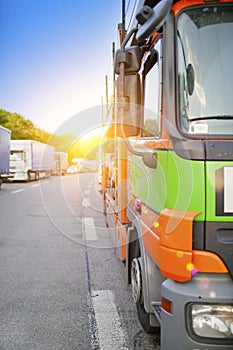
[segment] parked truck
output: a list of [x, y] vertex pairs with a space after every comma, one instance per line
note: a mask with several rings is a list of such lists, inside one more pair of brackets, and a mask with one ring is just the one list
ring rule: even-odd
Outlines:
[[9, 179], [12, 181], [27, 181], [38, 180], [44, 177], [49, 177], [52, 173], [54, 166], [54, 147], [37, 141], [31, 140], [11, 140], [10, 151], [10, 175]]
[[10, 151], [10, 145], [11, 135], [11, 131], [4, 127], [0, 126], [0, 186], [1, 188], [2, 181], [7, 178], [7, 177], [9, 173], [9, 169]]
[[233, 70], [233, 1], [169, 0], [138, 2], [137, 16], [115, 55], [114, 69], [116, 76], [116, 102], [113, 114], [105, 138], [114, 140], [114, 164], [109, 168], [106, 163], [103, 167], [103, 193], [106, 221], [111, 230], [118, 257], [125, 262], [127, 279], [132, 288], [132, 293], [140, 322], [146, 332], [161, 332], [161, 350], [233, 349], [233, 103], [232, 92]]
[[58, 151], [54, 153], [54, 164], [53, 175], [65, 175], [68, 167], [68, 153], [64, 152], [58, 152]]

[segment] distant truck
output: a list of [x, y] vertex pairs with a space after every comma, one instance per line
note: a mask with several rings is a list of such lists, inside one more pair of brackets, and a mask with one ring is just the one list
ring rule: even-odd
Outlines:
[[55, 152], [54, 155], [54, 164], [53, 175], [65, 175], [68, 167], [68, 153], [64, 152]]
[[8, 176], [9, 172], [9, 168], [10, 150], [10, 145], [11, 135], [11, 131], [4, 127], [0, 126], [0, 186], [1, 188], [2, 180]]
[[54, 166], [54, 147], [48, 145], [37, 141], [31, 140], [11, 140], [10, 153], [10, 173], [9, 180], [14, 181], [26, 181], [39, 180], [40, 178], [49, 177], [52, 173]]

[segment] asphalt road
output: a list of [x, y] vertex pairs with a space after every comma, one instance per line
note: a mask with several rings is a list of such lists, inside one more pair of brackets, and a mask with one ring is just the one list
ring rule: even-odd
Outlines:
[[92, 350], [159, 349], [159, 337], [146, 335], [139, 324], [129, 288], [126, 283], [124, 266], [116, 257], [102, 211], [102, 203], [96, 173], [49, 178], [39, 182], [3, 184], [0, 193], [0, 259], [1, 263], [0, 274], [1, 285], [0, 294], [0, 350]]

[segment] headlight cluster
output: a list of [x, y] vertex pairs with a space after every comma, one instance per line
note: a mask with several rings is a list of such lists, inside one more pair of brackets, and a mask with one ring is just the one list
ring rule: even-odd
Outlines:
[[228, 305], [206, 304], [190, 304], [191, 320], [191, 324], [193, 332], [198, 336], [202, 337], [215, 338], [221, 339], [222, 338], [229, 339], [233, 339], [233, 305]]

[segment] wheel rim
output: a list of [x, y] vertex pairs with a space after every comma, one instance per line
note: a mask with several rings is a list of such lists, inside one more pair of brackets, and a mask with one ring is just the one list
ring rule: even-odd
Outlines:
[[139, 259], [135, 258], [132, 260], [131, 269], [131, 277], [132, 293], [133, 299], [136, 304], [139, 303], [141, 296], [142, 287], [141, 282], [141, 271]]

